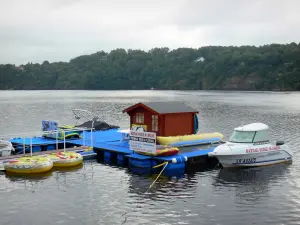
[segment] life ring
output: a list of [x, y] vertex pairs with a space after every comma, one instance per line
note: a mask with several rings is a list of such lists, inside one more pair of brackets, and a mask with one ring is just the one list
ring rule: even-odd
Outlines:
[[7, 163], [5, 163], [4, 167], [7, 172], [20, 173], [26, 174], [33, 173], [40, 173], [47, 172], [51, 170], [53, 166], [53, 162], [49, 158], [41, 156], [33, 156], [29, 157], [23, 157], [16, 159], [11, 160]]
[[56, 153], [53, 153], [48, 156], [52, 161], [54, 167], [69, 167], [76, 166], [82, 163], [83, 162], [83, 158], [82, 155], [74, 152], [60, 152]]

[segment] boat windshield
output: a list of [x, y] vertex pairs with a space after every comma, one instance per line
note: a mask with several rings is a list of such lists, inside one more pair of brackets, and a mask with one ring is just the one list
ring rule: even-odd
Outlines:
[[229, 140], [230, 142], [241, 143], [252, 143], [254, 138], [255, 132], [256, 131], [234, 131], [231, 136]]

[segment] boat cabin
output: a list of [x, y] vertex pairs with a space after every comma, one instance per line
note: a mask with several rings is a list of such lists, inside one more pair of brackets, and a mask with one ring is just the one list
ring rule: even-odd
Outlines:
[[123, 113], [127, 113], [130, 117], [130, 129], [132, 130], [150, 132], [155, 132], [157, 136], [167, 136], [188, 135], [197, 133], [198, 127], [198, 119], [197, 115], [198, 111], [188, 106], [181, 102], [140, 102], [123, 110]]
[[230, 142], [239, 143], [268, 143], [270, 142], [270, 138], [268, 130], [269, 128], [266, 124], [260, 123], [252, 123], [247, 125], [236, 128], [234, 130], [229, 140]]

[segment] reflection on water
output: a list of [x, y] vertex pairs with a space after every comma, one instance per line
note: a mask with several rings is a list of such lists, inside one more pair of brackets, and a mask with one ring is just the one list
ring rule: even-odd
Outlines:
[[[287, 207], [281, 208], [277, 201], [284, 200], [284, 195], [288, 194], [286, 188], [282, 185], [290, 174], [290, 170], [291, 164], [279, 164], [270, 166], [255, 168], [227, 169], [221, 169], [212, 184], [215, 192], [226, 192], [230, 201], [226, 200], [227, 204], [229, 202], [236, 207], [236, 212], [244, 219], [253, 220], [257, 222], [262, 221], [267, 224], [278, 222], [279, 219], [274, 214], [288, 211]], [[225, 220], [229, 220], [225, 223], [239, 224], [240, 221], [238, 221], [224, 215]], [[281, 195], [275, 194], [279, 191]], [[283, 199], [280, 199], [280, 195], [283, 197]], [[258, 216], [259, 220], [256, 220]]]
[[53, 171], [52, 170], [44, 173], [30, 174], [21, 174], [9, 172], [4, 173], [6, 178], [13, 182], [15, 181], [17, 182], [21, 180], [36, 181], [38, 181], [46, 179], [52, 175]]
[[216, 184], [220, 183], [221, 185], [233, 183], [240, 184], [248, 184], [246, 183], [255, 184], [260, 184], [272, 182], [285, 176], [288, 171], [288, 169], [291, 165], [291, 163], [286, 163], [282, 164], [278, 164], [267, 166], [261, 167], [239, 168], [227, 168], [221, 169], [217, 177], [216, 178]]
[[83, 167], [83, 164], [81, 164], [71, 167], [52, 167], [54, 168], [51, 170], [56, 171], [59, 173], [64, 173], [73, 171], [77, 171]]
[[94, 160], [85, 161], [83, 165], [72, 169], [54, 169], [50, 172], [42, 175], [30, 175], [0, 174], [0, 207], [1, 225], [30, 224], [44, 225], [60, 224], [64, 225], [101, 224], [122, 224], [126, 218], [126, 224], [198, 224], [205, 225], [218, 224], [223, 225], [272, 224], [300, 224], [300, 181], [298, 149], [300, 144], [300, 93], [244, 92], [167, 91], [166, 91], [0, 91], [0, 108], [2, 116], [0, 118], [0, 134], [13, 133], [41, 130], [41, 119], [58, 119], [60, 124], [74, 124], [71, 108], [82, 108], [97, 112], [109, 123], [114, 124], [121, 118], [120, 127], [128, 128], [129, 119], [126, 114], [121, 113], [122, 109], [141, 101], [183, 101], [200, 111], [199, 118], [200, 132], [218, 131], [223, 133], [227, 139], [233, 128], [251, 122], [263, 122], [269, 125], [273, 140], [285, 140], [295, 152], [293, 164], [280, 164], [266, 167], [241, 169], [203, 170], [177, 177], [161, 177], [149, 192], [145, 192], [158, 175], [141, 176], [130, 173], [127, 168], [105, 165]]
[[155, 185], [153, 185], [151, 189], [149, 189], [150, 185], [154, 182], [158, 175], [147, 176], [149, 177], [134, 175], [130, 176], [129, 181], [129, 193], [135, 193], [141, 195], [145, 195], [145, 197], [155, 200], [162, 201], [167, 201], [172, 199], [170, 197], [174, 196], [178, 197], [183, 196], [187, 196], [191, 197], [195, 191], [197, 186], [197, 182], [195, 179], [195, 175], [187, 174], [180, 178], [172, 177], [160, 176]]
[[252, 168], [230, 169], [221, 169], [213, 184], [214, 188], [222, 187], [235, 187], [236, 191], [235, 192], [237, 199], [237, 204], [243, 204], [246, 202], [256, 204], [258, 203], [261, 197], [263, 198], [268, 195], [269, 189], [281, 182], [279, 181], [287, 176], [289, 164], [279, 164], [263, 167]]

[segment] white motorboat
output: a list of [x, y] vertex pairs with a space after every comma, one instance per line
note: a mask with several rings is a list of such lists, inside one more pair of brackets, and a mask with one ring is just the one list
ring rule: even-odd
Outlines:
[[0, 156], [8, 156], [12, 154], [12, 151], [16, 150], [13, 148], [15, 147], [13, 147], [11, 142], [3, 140], [0, 140]]
[[216, 157], [224, 168], [229, 167], [245, 167], [262, 166], [292, 161], [293, 153], [290, 149], [289, 146], [282, 141], [277, 141], [275, 144], [271, 143], [269, 133], [269, 128], [266, 124], [260, 123], [252, 123], [247, 125], [235, 128], [228, 142], [227, 142], [216, 147], [213, 152], [211, 152], [207, 155], [210, 157]]

